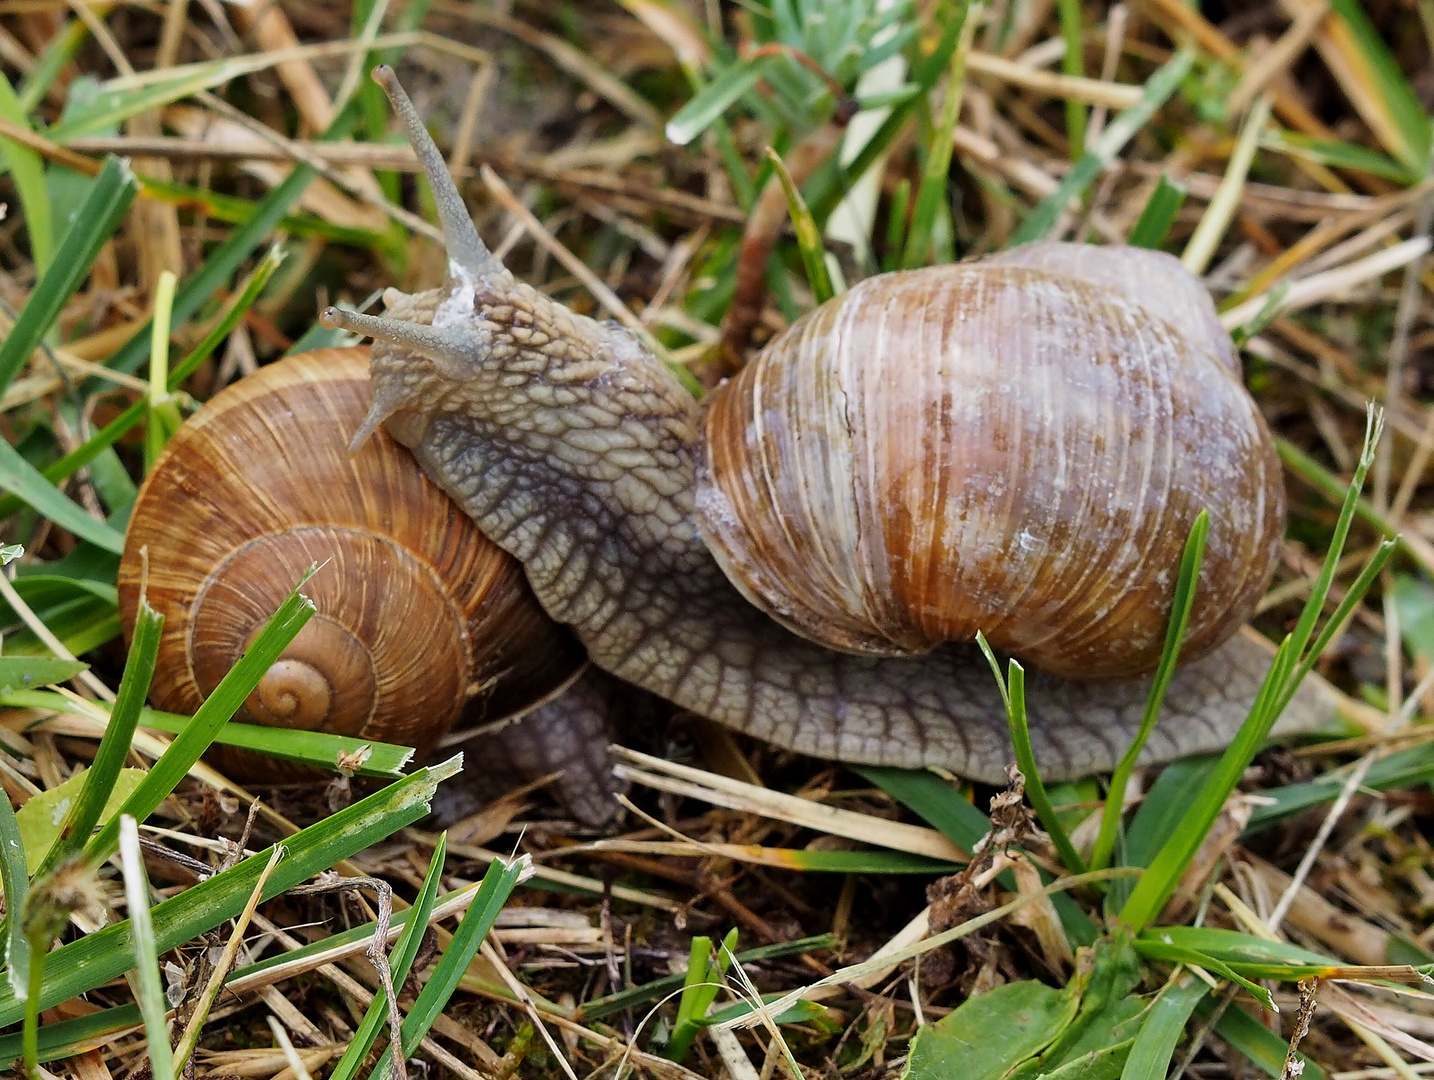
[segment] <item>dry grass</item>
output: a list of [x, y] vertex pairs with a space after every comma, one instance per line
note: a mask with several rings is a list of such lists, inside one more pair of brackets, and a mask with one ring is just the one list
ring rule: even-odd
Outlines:
[[[1326, 654], [1320, 669], [1357, 700], [1365, 737], [1343, 744], [1267, 753], [1247, 779], [1251, 790], [1354, 775], [1337, 817], [1323, 804], [1252, 832], [1260, 796], [1235, 797], [1166, 916], [1284, 938], [1356, 966], [1407, 963], [1434, 952], [1431, 769], [1381, 792], [1362, 787], [1361, 755], [1430, 744], [1434, 515], [1426, 475], [1434, 434], [1434, 264], [1425, 258], [1431, 202], [1427, 137], [1402, 109], [1401, 88], [1426, 112], [1434, 98], [1434, 4], [1370, 0], [1363, 9], [1403, 76], [1372, 67], [1368, 46], [1325, 0], [1271, 0], [1199, 11], [1175, 0], [1085, 9], [1084, 76], [1060, 72], [1060, 31], [1052, 3], [993, 3], [970, 52], [949, 188], [953, 211], [937, 252], [977, 253], [1003, 247], [1031, 206], [1055, 193], [1072, 166], [1063, 101], [1088, 104], [1087, 146], [1180, 46], [1195, 50], [1195, 69], [1054, 230], [1103, 242], [1123, 239], [1164, 174], [1189, 188], [1165, 246], [1201, 271], [1234, 327], [1255, 316], [1282, 282], [1286, 307], [1246, 345], [1251, 381], [1268, 421], [1292, 451], [1290, 538], [1259, 626], [1279, 633], [1312, 587], [1337, 509], [1329, 494], [1354, 468], [1369, 399], [1384, 407], [1388, 434], [1332, 604], [1382, 532], [1405, 537], [1395, 567]], [[1063, 979], [1071, 945], [1028, 857], [997, 852], [967, 874], [960, 918], [925, 896], [934, 874], [815, 871], [813, 853], [871, 850], [963, 862], [954, 842], [848, 771], [733, 739], [703, 723], [674, 723], [649, 748], [688, 765], [627, 757], [632, 806], [617, 835], [601, 839], [562, 818], [541, 793], [520, 794], [473, 812], [450, 826], [443, 890], [459, 890], [511, 849], [531, 854], [536, 865], [418, 1055], [442, 1076], [691, 1075], [647, 1042], [674, 1014], [658, 994], [606, 1012], [591, 1003], [684, 970], [692, 934], [739, 930], [738, 951], [818, 937], [744, 967], [757, 991], [783, 993], [822, 981], [827, 1015], [803, 1024], [700, 1037], [686, 1066], [701, 1076], [768, 1077], [798, 1065], [805, 1076], [897, 1076], [911, 1036], [977, 990], [1028, 976]], [[320, 170], [292, 211], [288, 260], [262, 298], [184, 390], [196, 402], [292, 346], [327, 302], [437, 285], [443, 265], [414, 196], [412, 153], [393, 140], [316, 141], [359, 76], [347, 5], [0, 0], [0, 66], [17, 86], [72, 34], [80, 42], [32, 113], [53, 127], [86, 78], [127, 91], [187, 63], [270, 53], [207, 90], [61, 141], [0, 116], [0, 131], [54, 165], [93, 176], [106, 152], [127, 155], [146, 185], [41, 350], [3, 393], [6, 436], [46, 461], [75, 446], [146, 388], [133, 374], [100, 368], [148, 318], [163, 270], [185, 280], [233, 227], [231, 196], [257, 201], [300, 162]], [[686, 23], [659, 4], [575, 5], [529, 0], [503, 13], [456, 0], [435, 0], [418, 33], [388, 34], [400, 10], [380, 4], [374, 42], [404, 45], [401, 75], [452, 161], [482, 231], [514, 272], [584, 313], [619, 317], [708, 381], [722, 372], [719, 320], [731, 288], [731, 256], [746, 218], [711, 137], [679, 150], [665, 141], [662, 124], [690, 95], [680, 67], [708, 52], [696, 26], [720, 13], [729, 42], [742, 39], [747, 18], [738, 5], [692, 4]], [[217, 1001], [195, 1059], [196, 1074], [284, 1079], [319, 1073], [344, 1045], [377, 983], [360, 940], [339, 951], [241, 977]], [[1302, 1048], [1334, 1078], [1410, 1077], [1434, 1069], [1434, 1000], [1419, 990], [1325, 984]], [[148, 875], [161, 897], [187, 889], [241, 831], [251, 794], [202, 768], [149, 821]], [[0, 709], [0, 782], [16, 806], [63, 781], [94, 755], [93, 730], [69, 714]], [[371, 894], [282, 896], [259, 907], [241, 951], [241, 968], [375, 916]], [[872, 237], [878, 266], [902, 183], [914, 194], [930, 134], [914, 123], [893, 143], [835, 248], [851, 280]], [[391, 883], [402, 908], [421, 881], [437, 836], [426, 826], [408, 828], [338, 868]], [[250, 850], [283, 836], [349, 794], [315, 783], [264, 790]], [[132, 1029], [45, 1066], [54, 1075], [86, 1080], [145, 1075], [145, 1033]], [[31, 234], [8, 186], [11, 214], [0, 226], [0, 302], [6, 329], [36, 283]], [[1250, 1077], [1257, 1067], [1198, 1019], [1176, 1060], [1190, 1077]], [[91, 650], [94, 698], [117, 684], [124, 653], [99, 617], [60, 636]], [[201, 987], [225, 929], [160, 957], [176, 997]], [[7, 521], [3, 539], [48, 562], [76, 548], [71, 534], [23, 512]], [[1012, 915], [912, 961], [882, 963], [937, 930], [1008, 904]], [[758, 307], [751, 339], [760, 344], [809, 301], [795, 257], [784, 297]], [[100, 518], [124, 483], [94, 468], [66, 485], [71, 498]], [[119, 980], [45, 1012], [49, 1024], [133, 999]], [[731, 114], [736, 148], [755, 164], [774, 132], [742, 112]], [[207, 309], [173, 329], [181, 353], [209, 328]], [[107, 912], [71, 915], [70, 937], [120, 917], [117, 896]], [[100, 464], [141, 471], [138, 441]], [[1098, 810], [1098, 787], [1069, 788], [1067, 801]], [[1287, 1039], [1297, 1009], [1259, 1019]], [[51, 199], [66, 206], [65, 177], [51, 169]], [[1024, 834], [1027, 848], [1051, 865], [1040, 837]]]

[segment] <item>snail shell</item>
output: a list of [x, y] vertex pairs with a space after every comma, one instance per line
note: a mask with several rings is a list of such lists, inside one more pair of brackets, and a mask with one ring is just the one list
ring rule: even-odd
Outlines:
[[1153, 670], [1160, 658], [1183, 544], [1200, 509], [1210, 510], [1211, 524], [1184, 659], [1211, 652], [1248, 618], [1272, 575], [1285, 520], [1282, 477], [1271, 437], [1239, 377], [1237, 358], [1205, 292], [1171, 256], [1141, 250], [1043, 242], [986, 260], [873, 277], [797, 321], [717, 395], [709, 408], [697, 496], [703, 535], [729, 577], [751, 601], [796, 632], [837, 649], [888, 655], [918, 653], [983, 632], [994, 646], [1055, 674], [1085, 678], [1128, 676]]
[[[351, 455], [346, 441], [363, 420], [370, 398], [367, 349], [326, 349], [285, 358], [222, 391], [175, 434], [145, 480], [131, 518], [119, 575], [120, 610], [127, 638], [132, 630], [147, 550], [147, 599], [166, 619], [150, 697], [157, 708], [187, 714], [197, 710], [310, 565], [325, 564], [303, 589], [318, 611], [262, 679], [236, 719], [255, 723], [313, 729], [429, 750], [459, 720], [494, 720], [521, 710], [568, 682], [584, 663], [580, 646], [541, 611], [516, 561], [501, 551], [417, 468], [408, 451], [380, 432]], [[221, 766], [242, 777], [283, 776], [268, 757], [216, 747]]]

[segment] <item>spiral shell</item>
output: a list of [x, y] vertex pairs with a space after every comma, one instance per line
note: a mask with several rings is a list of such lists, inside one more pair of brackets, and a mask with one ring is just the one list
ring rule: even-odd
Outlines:
[[890, 655], [917, 653], [983, 632], [994, 646], [1059, 675], [1099, 678], [1142, 674], [1159, 663], [1182, 547], [1198, 511], [1208, 508], [1212, 522], [1183, 658], [1212, 651], [1247, 619], [1272, 574], [1285, 519], [1282, 477], [1270, 435], [1239, 377], [1237, 358], [1205, 292], [1174, 259], [1151, 251], [1034, 244], [985, 261], [873, 277], [800, 319], [716, 395], [708, 411], [697, 498], [703, 535], [724, 569], [749, 599], [797, 632], [837, 649]]
[[[329, 349], [288, 357], [223, 390], [174, 436], [144, 482], [131, 518], [119, 575], [120, 614], [129, 636], [147, 560], [146, 596], [166, 620], [150, 700], [163, 710], [191, 714], [227, 672], [309, 566], [323, 564], [304, 590], [318, 611], [261, 680], [236, 719], [257, 723], [314, 729], [430, 750], [462, 715], [468, 721], [499, 719], [538, 701], [569, 680], [583, 663], [582, 649], [541, 611], [517, 563], [500, 550], [420, 471], [409, 452], [379, 431], [351, 456], [346, 444], [367, 413], [370, 398], [367, 349]], [[283, 776], [268, 757], [219, 749], [220, 764], [241, 777]]]

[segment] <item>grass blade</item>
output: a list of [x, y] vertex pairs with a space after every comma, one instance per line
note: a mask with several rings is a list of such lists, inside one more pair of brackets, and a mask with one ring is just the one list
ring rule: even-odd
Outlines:
[[980, 0], [966, 0], [960, 7], [956, 18], [959, 24], [959, 36], [950, 57], [946, 96], [926, 157], [901, 262], [903, 269], [928, 265], [933, 256], [932, 243], [938, 213], [946, 204], [955, 131], [960, 114], [966, 57], [970, 49], [982, 5]]
[[[251, 273], [239, 295], [229, 306], [224, 315], [186, 358], [169, 372], [166, 382], [167, 390], [173, 392], [223, 343], [253, 305], [284, 258], [282, 247], [274, 244]], [[143, 420], [146, 414], [147, 403], [140, 401], [134, 403], [82, 445], [42, 470], [41, 476], [53, 485], [72, 475], [114, 444]], [[0, 518], [7, 517], [20, 509], [23, 501], [12, 495], [0, 496]]]
[[[130, 1004], [101, 1010], [90, 1014], [48, 1024], [37, 1033], [37, 1059], [40, 1064], [74, 1055], [109, 1041], [117, 1034], [142, 1025], [142, 1016], [137, 1005]], [[21, 1056], [23, 1051], [21, 1034], [0, 1037], [0, 1061], [10, 1062]]]
[[167, 441], [183, 422], [177, 407], [168, 395], [169, 342], [173, 301], [177, 278], [168, 270], [162, 272], [156, 285], [152, 323], [149, 388], [146, 432], [145, 437], [145, 473], [151, 469]]
[[[593, 1020], [608, 1016], [639, 1004], [663, 997], [681, 988], [685, 982], [685, 975], [672, 975], [643, 985], [624, 990], [580, 1004], [575, 1013], [574, 1019]], [[838, 946], [837, 940], [830, 934], [758, 947], [736, 955], [737, 961], [743, 964], [830, 949]]]
[[1173, 181], [1166, 175], [1162, 175], [1126, 240], [1129, 245], [1158, 250], [1163, 244], [1188, 194], [1188, 188], [1179, 182]]
[[151, 1074], [155, 1080], [171, 1080], [174, 1072], [167, 1022], [167, 1003], [161, 979], [149, 900], [149, 886], [140, 847], [136, 820], [128, 815], [121, 815], [118, 840], [133, 947], [136, 978], [136, 994], [144, 1022]]
[[1194, 63], [1194, 52], [1182, 48], [1154, 73], [1146, 83], [1140, 100], [1136, 105], [1124, 110], [1112, 121], [1072, 168], [1055, 192], [1043, 199], [1014, 232], [1009, 244], [1013, 246], [1043, 238], [1053, 228], [1072, 200], [1083, 194], [1093, 181], [1176, 90]]
[[[37, 151], [9, 139], [0, 139], [0, 145], [16, 189], [30, 243], [30, 251], [37, 275], [42, 277], [52, 263], [54, 255], [53, 221], [43, 162]], [[21, 127], [31, 127], [8, 79], [0, 74], [0, 116]]]
[[[1061, 31], [1065, 46], [1062, 62], [1063, 73], [1069, 76], [1084, 77], [1083, 55], [1082, 6], [1079, 0], [1057, 0]], [[1069, 144], [1069, 156], [1072, 161], [1078, 161], [1084, 153], [1087, 111], [1082, 103], [1067, 97], [1065, 105], [1067, 136]]]
[[780, 156], [769, 146], [766, 153], [785, 195], [798, 246], [815, 304], [821, 304], [832, 298], [835, 293], [825, 260], [826, 255], [820, 232], [790, 174]]
[[[442, 833], [435, 845], [430, 864], [403, 929], [394, 945], [390, 958], [392, 981], [395, 988], [401, 987], [407, 979], [431, 915], [446, 858], [447, 833]], [[328, 1080], [352, 1080], [364, 1062], [389, 1013], [388, 994], [380, 985], [340, 1060]]]
[[720, 118], [725, 111], [759, 82], [769, 66], [769, 59], [765, 57], [748, 62], [740, 61], [729, 67], [704, 87], [668, 121], [665, 131], [668, 140], [678, 146], [685, 146]]
[[[1232, 1005], [1222, 1013], [1215, 1028], [1217, 1034], [1256, 1065], [1267, 1075], [1274, 1078], [1282, 1078], [1288, 1049], [1287, 1042], [1241, 1008]], [[1328, 1074], [1303, 1054], [1296, 1054], [1296, 1060], [1304, 1069], [1299, 1075], [1300, 1080], [1328, 1080]], [[1206, 998], [1197, 1009], [1197, 1013], [1208, 1020], [1217, 1006], [1212, 999]]]
[[735, 927], [724, 938], [721, 948], [714, 950], [711, 939], [705, 936], [694, 936], [689, 952], [689, 963], [670, 1040], [664, 1051], [664, 1056], [679, 1063], [685, 1059], [701, 1027], [701, 1023], [722, 987], [728, 958], [734, 954], [738, 931]]
[[[400, 779], [413, 756], [413, 748], [332, 734], [235, 722], [231, 720], [220, 729], [213, 741], [218, 744], [250, 750], [316, 768], [333, 770], [341, 757], [347, 770], [356, 761], [355, 775]], [[21, 708], [43, 709], [86, 716], [101, 723], [111, 723], [104, 703], [78, 700], [58, 693], [41, 691], [0, 692], [0, 705]], [[191, 717], [144, 708], [140, 713], [138, 726], [179, 735], [191, 721]]]
[[[312, 574], [311, 570], [298, 584], [240, 659], [226, 675], [126, 802], [121, 811], [143, 821], [170, 794], [213, 741], [216, 734], [240, 706], [284, 649], [315, 612], [314, 604], [298, 592]], [[118, 815], [91, 840], [86, 849], [87, 858], [96, 865], [113, 853], [119, 819]]]
[[0, 443], [0, 486], [21, 502], [31, 507], [44, 517], [79, 537], [117, 555], [123, 552], [123, 535], [111, 525], [92, 516], [61, 492], [7, 442]]
[[[284, 840], [283, 846], [289, 854], [273, 871], [260, 899], [268, 900], [427, 815], [437, 784], [461, 770], [461, 754], [435, 766], [424, 768]], [[157, 952], [162, 953], [191, 940], [240, 914], [272, 855], [272, 847], [253, 855], [225, 873], [207, 879], [153, 908]], [[38, 1006], [42, 1010], [89, 991], [124, 973], [130, 966], [128, 922], [118, 923], [69, 943], [51, 953]], [[0, 987], [0, 1027], [20, 1021], [24, 1005], [7, 987]]]
[[1155, 725], [1165, 693], [1176, 666], [1192, 612], [1209, 525], [1209, 513], [1202, 509], [1191, 528], [1183, 553], [1174, 594], [1166, 640], [1137, 733], [1113, 772], [1102, 812], [1101, 826], [1092, 851], [1091, 868], [1102, 869], [1110, 863], [1124, 810], [1124, 795], [1141, 753]]
[[[509, 862], [497, 861], [491, 863], [479, 889], [448, 946], [403, 1023], [401, 1039], [404, 1059], [411, 1057], [444, 1008], [516, 886], [532, 875], [531, 857], [525, 855]], [[386, 1058], [374, 1072], [374, 1080], [389, 1080], [388, 1062]]]
[[1373, 25], [1357, 0], [1329, 0], [1337, 19], [1332, 29], [1335, 47], [1353, 69], [1348, 73], [1363, 88], [1371, 88], [1374, 93], [1354, 93], [1349, 97], [1376, 135], [1396, 158], [1420, 175], [1427, 173], [1431, 142], [1431, 118], [1377, 29]]
[[113, 235], [138, 190], [138, 184], [128, 164], [110, 155], [90, 187], [88, 195], [62, 241], [52, 264], [40, 279], [0, 349], [0, 395], [7, 388], [44, 335], [54, 326], [62, 310], [87, 275], [102, 246]]
[[[7, 793], [0, 793], [0, 883], [3, 887], [6, 912], [15, 914], [25, 909], [29, 880], [27, 858], [15, 812]], [[30, 973], [30, 948], [21, 919], [12, 915], [5, 922], [5, 952], [6, 974], [11, 993], [22, 1000], [27, 996]]]
[[36, 874], [45, 874], [66, 857], [81, 849], [97, 825], [127, 756], [152, 677], [159, 648], [163, 617], [141, 598], [138, 608], [132, 642], [108, 726], [86, 775], [85, 783], [56, 839]]
[[846, 196], [852, 187], [888, 150], [908, 124], [939, 78], [947, 69], [966, 22], [943, 10], [932, 21], [941, 27], [941, 36], [932, 51], [914, 63], [908, 80], [916, 89], [912, 95], [894, 106], [875, 133], [849, 164], [842, 166], [838, 155], [833, 155], [825, 165], [817, 171], [807, 185], [806, 198], [817, 221], [824, 223], [834, 209]]
[[1026, 797], [1050, 837], [1064, 865], [1073, 873], [1085, 873], [1084, 862], [1074, 848], [1047, 793], [1036, 762], [1030, 736], [1024, 697], [1024, 668], [1016, 659], [1010, 659], [1008, 680], [1001, 679], [998, 661], [984, 635], [978, 631], [976, 641], [991, 667], [1007, 710], [1008, 727], [1017, 765], [1024, 776]]
[[1119, 1080], [1165, 1080], [1175, 1048], [1190, 1016], [1209, 991], [1204, 983], [1189, 974], [1175, 976], [1181, 981], [1168, 983], [1151, 1006], [1131, 1049]]
[[[1120, 910], [1120, 920], [1140, 931], [1157, 916], [1248, 765], [1264, 743], [1277, 718], [1318, 654], [1306, 651], [1337, 569], [1364, 479], [1374, 460], [1374, 450], [1383, 423], [1380, 416], [1370, 409], [1363, 451], [1344, 499], [1323, 566], [1294, 630], [1281, 643], [1248, 717], [1206, 781], [1181, 824], [1160, 849]], [[1351, 612], [1362, 595], [1351, 589], [1336, 614]], [[1364, 574], [1359, 580], [1372, 582], [1372, 575]], [[1319, 641], [1328, 641], [1329, 627]]]

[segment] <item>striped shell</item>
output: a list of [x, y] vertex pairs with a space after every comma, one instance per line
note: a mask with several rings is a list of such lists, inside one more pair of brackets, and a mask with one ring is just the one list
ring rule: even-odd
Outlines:
[[750, 600], [802, 635], [842, 650], [890, 655], [917, 653], [983, 632], [995, 647], [1059, 675], [1095, 678], [1126, 676], [1153, 670], [1161, 654], [1183, 544], [1199, 510], [1209, 509], [1212, 524], [1184, 654], [1186, 660], [1211, 651], [1247, 620], [1272, 574], [1285, 521], [1281, 471], [1268, 430], [1239, 378], [1237, 358], [1202, 287], [1172, 257], [1138, 249], [1047, 243], [1021, 248], [987, 260], [872, 277], [796, 322], [713, 398], [699, 473], [698, 506], [704, 537], [726, 572]]
[[[523, 709], [568, 681], [584, 661], [580, 647], [541, 611], [516, 562], [496, 547], [417, 467], [408, 451], [379, 431], [351, 456], [346, 443], [365, 417], [370, 399], [367, 349], [330, 349], [301, 354], [267, 366], [218, 394], [175, 435], [145, 481], [130, 522], [119, 577], [121, 617], [129, 637], [147, 560], [146, 598], [166, 619], [150, 698], [157, 708], [189, 715], [210, 693], [309, 566], [325, 564], [303, 589], [318, 611], [264, 677], [236, 719], [404, 744], [426, 754], [461, 716], [472, 722], [497, 719]], [[219, 763], [238, 777], [282, 777], [270, 758], [216, 747]]]

